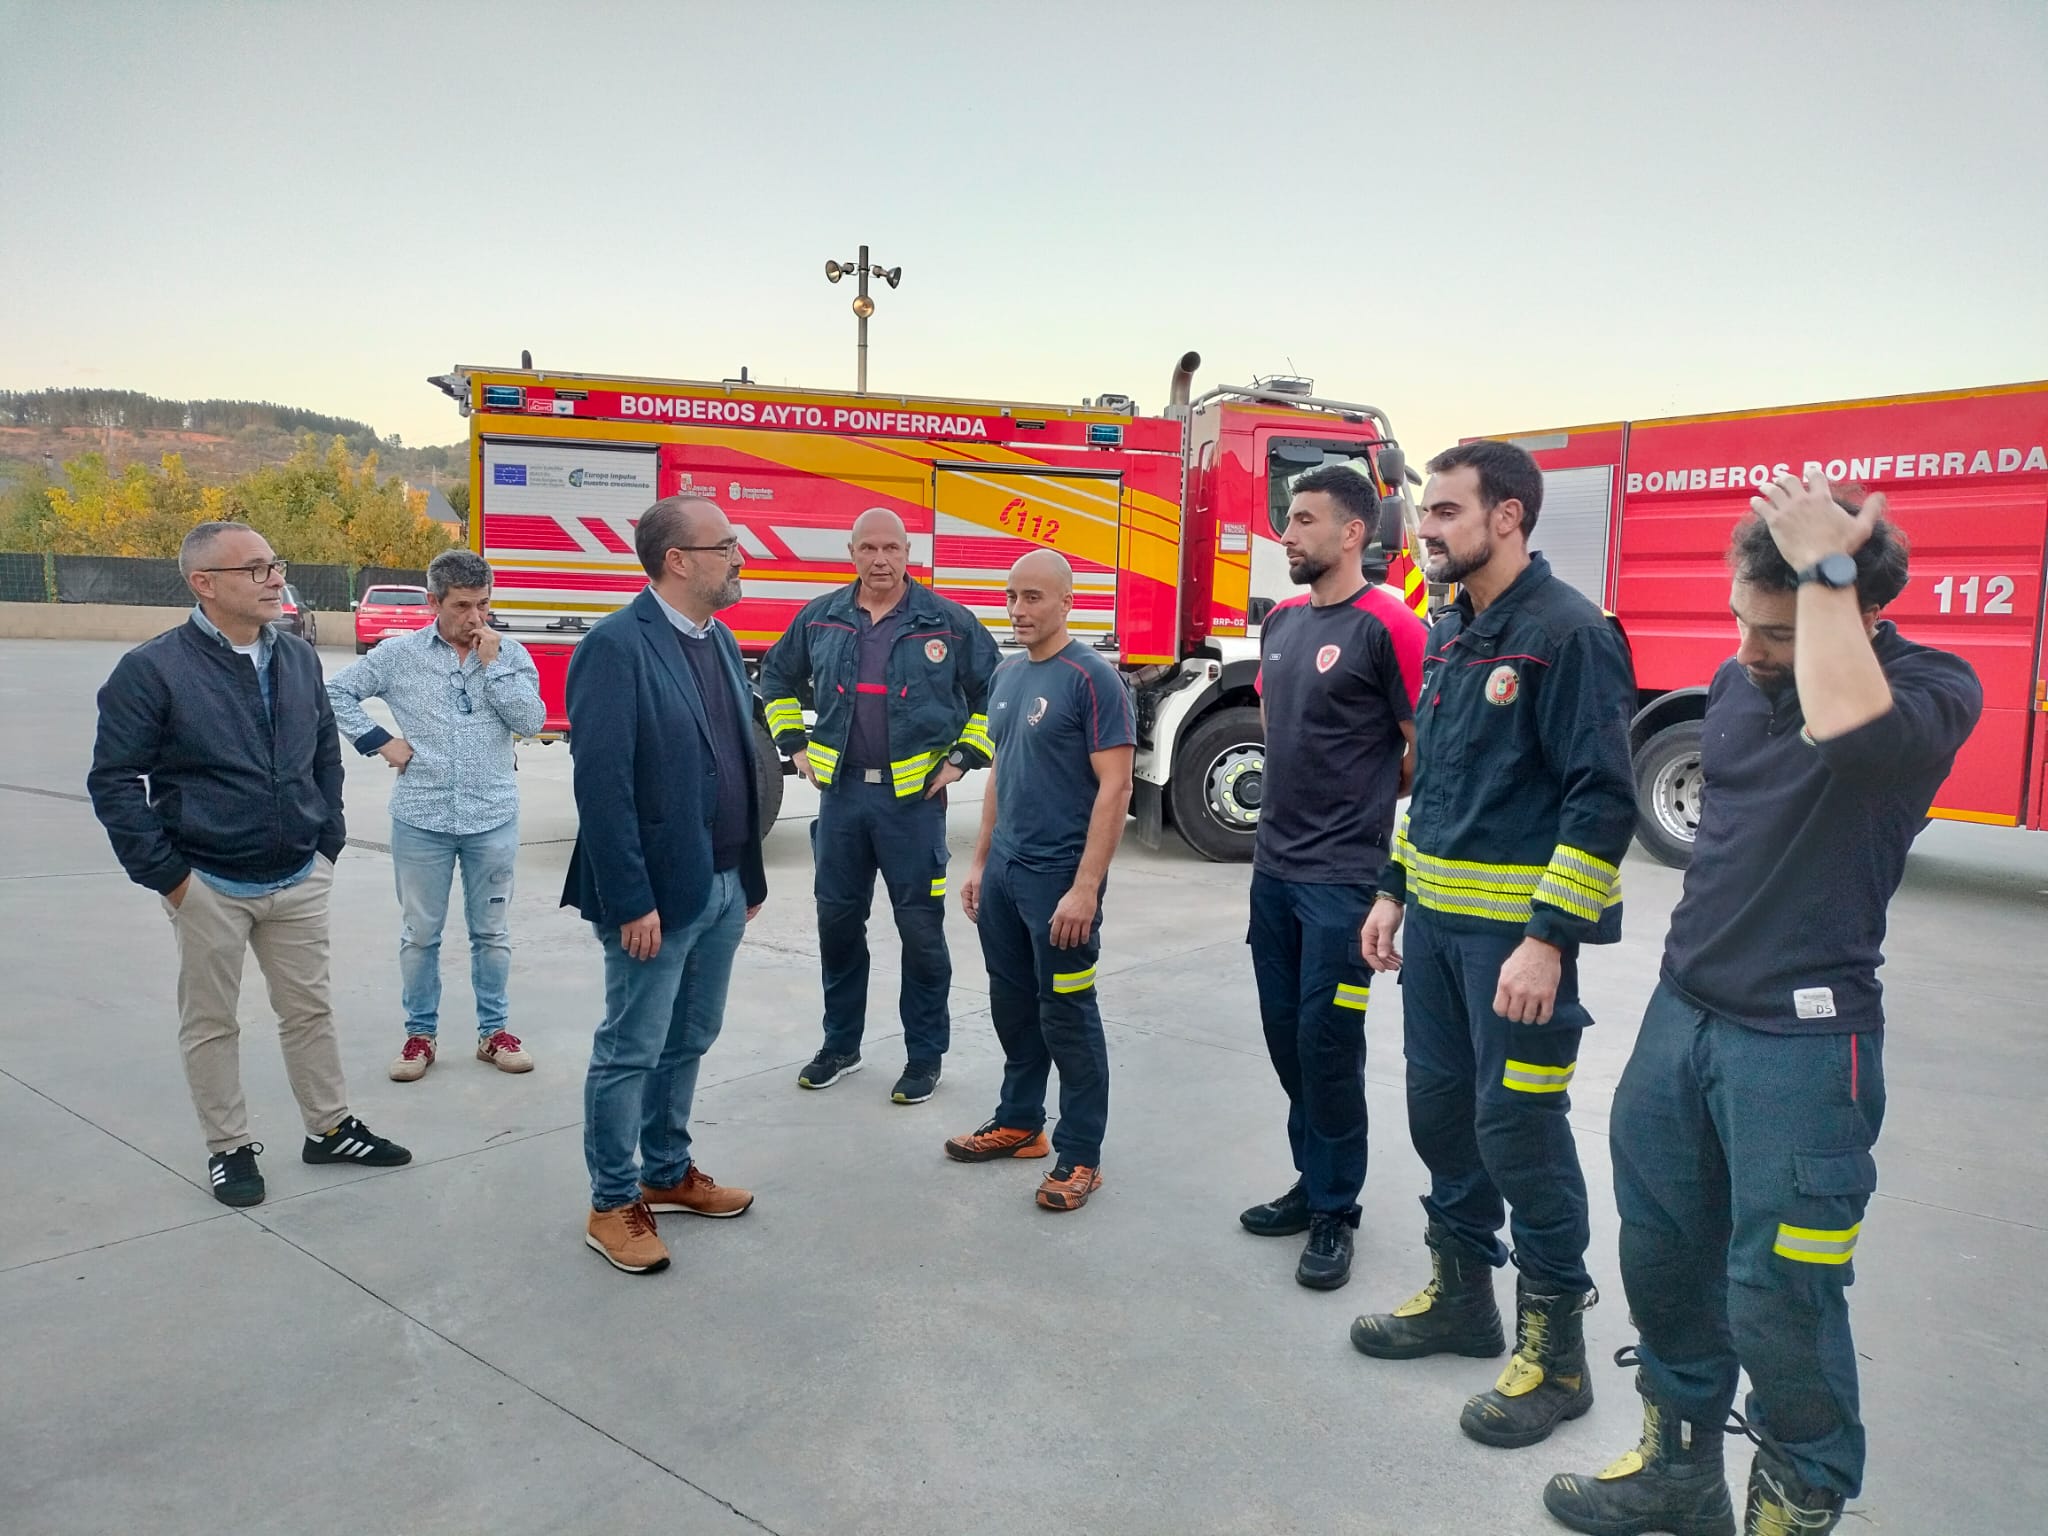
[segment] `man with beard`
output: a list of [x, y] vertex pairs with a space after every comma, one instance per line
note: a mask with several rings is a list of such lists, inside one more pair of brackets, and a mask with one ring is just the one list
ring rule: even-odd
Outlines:
[[1288, 1143], [1298, 1179], [1283, 1196], [1240, 1213], [1240, 1224], [1258, 1236], [1310, 1233], [1295, 1274], [1301, 1285], [1329, 1291], [1348, 1281], [1367, 1161], [1364, 1024], [1371, 976], [1356, 941], [1374, 896], [1371, 881], [1390, 851], [1396, 800], [1406, 786], [1426, 629], [1395, 592], [1367, 580], [1361, 563], [1380, 509], [1372, 480], [1349, 464], [1332, 464], [1296, 479], [1282, 541], [1292, 580], [1309, 592], [1280, 603], [1263, 622], [1259, 686], [1265, 734], [1265, 792], [1255, 840], [1248, 935], [1269, 1056], [1289, 1100]]
[[[1358, 1318], [1352, 1343], [1375, 1358], [1406, 1359], [1442, 1353], [1491, 1358], [1505, 1347], [1490, 1271], [1512, 1257], [1518, 1271], [1516, 1352], [1495, 1386], [1466, 1403], [1460, 1426], [1482, 1444], [1530, 1446], [1590, 1408], [1581, 1313], [1598, 1298], [1584, 1263], [1589, 1234], [1584, 1181], [1567, 1115], [1581, 1033], [1592, 1021], [1578, 998], [1578, 947], [1620, 937], [1619, 864], [1634, 830], [1635, 806], [1627, 730], [1636, 695], [1625, 643], [1598, 607], [1555, 577], [1543, 556], [1528, 549], [1544, 492], [1540, 469], [1519, 446], [1485, 440], [1450, 449], [1430, 463], [1419, 528], [1431, 580], [1461, 584], [1459, 598], [1430, 634], [1419, 706], [1416, 787], [1361, 937], [1372, 970], [1401, 971], [1410, 1135], [1432, 1178], [1424, 1203], [1433, 1274], [1426, 1289], [1390, 1314]], [[1393, 943], [1406, 917], [1409, 933], [1406, 966]], [[1497, 1234], [1510, 1221], [1512, 1256]]]
[[584, 1147], [592, 1198], [585, 1242], [617, 1268], [632, 1274], [665, 1270], [670, 1255], [655, 1231], [655, 1211], [735, 1218], [751, 1206], [750, 1192], [718, 1186], [693, 1158], [689, 1119], [701, 1059], [720, 1032], [733, 956], [766, 893], [751, 737], [751, 695], [735, 640], [714, 614], [739, 600], [742, 550], [725, 513], [701, 497], [673, 496], [657, 502], [637, 522], [636, 551], [651, 583], [630, 605], [602, 619], [576, 647], [568, 672], [567, 695], [579, 829], [561, 901], [590, 921], [604, 949], [606, 1004], [586, 1076]]
[[1871, 1153], [1885, 1110], [1880, 948], [1909, 845], [1982, 709], [1982, 688], [1965, 660], [1908, 641], [1878, 615], [1907, 584], [1907, 552], [1875, 496], [1851, 506], [1816, 471], [1804, 484], [1785, 473], [1756, 498], [1729, 551], [1739, 648], [1709, 688], [1701, 753], [1708, 791], [1682, 898], [1673, 914], [1660, 977], [1614, 1100], [1611, 1130], [1623, 1280], [1641, 1344], [1616, 1358], [1636, 1365], [1645, 1423], [1641, 1445], [1596, 1475], [1558, 1475], [1545, 1491], [1545, 1506], [1571, 1529], [1606, 1536], [1731, 1536], [1736, 1528], [1724, 1474], [1722, 1426], [1744, 1369], [1751, 1379], [1745, 1426], [1759, 1444], [1748, 1480], [1746, 1533], [1831, 1531], [1860, 1486], [1865, 1450], [1845, 1289], [1876, 1170]]

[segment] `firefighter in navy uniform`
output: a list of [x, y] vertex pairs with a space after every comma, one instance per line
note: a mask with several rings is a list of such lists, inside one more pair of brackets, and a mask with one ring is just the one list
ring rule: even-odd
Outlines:
[[1732, 1536], [1736, 1528], [1725, 1478], [1722, 1427], [1744, 1369], [1752, 1385], [1742, 1426], [1758, 1441], [1747, 1488], [1747, 1536], [1803, 1536], [1833, 1530], [1860, 1487], [1866, 1453], [1845, 1290], [1876, 1169], [1871, 1152], [1885, 1112], [1882, 993], [1876, 977], [1888, 906], [1926, 812], [1982, 710], [1982, 687], [1963, 659], [1907, 641], [1878, 616], [1906, 585], [1907, 553], [1874, 495], [1851, 510], [1816, 472], [1807, 483], [1780, 475], [1733, 536], [1731, 601], [1741, 645], [1711, 683], [1703, 725], [1703, 769], [1709, 787], [1682, 898], [1673, 914], [1660, 977], [1614, 1100], [1611, 1130], [1623, 1280], [1641, 1344], [1616, 1359], [1636, 1366], [1645, 1422], [1642, 1444], [1596, 1475], [1555, 1477], [1544, 1503], [1570, 1529], [1607, 1536]]
[[[985, 700], [1000, 653], [984, 626], [964, 607], [907, 578], [909, 539], [902, 520], [886, 509], [870, 509], [856, 521], [848, 543], [857, 577], [847, 587], [808, 602], [761, 663], [766, 723], [778, 747], [822, 794], [812, 833], [824, 1006], [823, 1044], [797, 1080], [802, 1088], [823, 1089], [860, 1067], [869, 976], [866, 929], [877, 871], [885, 882], [903, 948], [900, 1006], [907, 1063], [891, 1094], [895, 1104], [923, 1103], [934, 1092], [949, 1039], [950, 960], [943, 931], [947, 863], [945, 786], [993, 758]], [[799, 695], [807, 684], [815, 700], [815, 724], [806, 735]]]
[[[1636, 698], [1627, 647], [1613, 624], [1526, 547], [1542, 502], [1542, 475], [1526, 451], [1502, 442], [1477, 442], [1448, 450], [1431, 462], [1420, 527], [1430, 580], [1462, 583], [1460, 598], [1430, 634], [1420, 701], [1415, 789], [1361, 936], [1368, 965], [1401, 974], [1410, 1135], [1432, 1178], [1424, 1206], [1433, 1271], [1427, 1288], [1391, 1314], [1358, 1318], [1351, 1339], [1364, 1354], [1398, 1360], [1442, 1353], [1491, 1358], [1506, 1348], [1491, 1273], [1511, 1257], [1497, 1236], [1505, 1218], [1513, 1241], [1518, 1321], [1514, 1354], [1494, 1387], [1466, 1403], [1460, 1427], [1485, 1445], [1530, 1446], [1591, 1407], [1581, 1313], [1598, 1298], [1584, 1263], [1589, 1234], [1585, 1186], [1568, 1120], [1569, 1088], [1588, 1015], [1578, 996], [1579, 946], [1616, 941], [1621, 927], [1619, 867], [1636, 815], [1626, 729]], [[1393, 942], [1407, 918], [1406, 965]]]

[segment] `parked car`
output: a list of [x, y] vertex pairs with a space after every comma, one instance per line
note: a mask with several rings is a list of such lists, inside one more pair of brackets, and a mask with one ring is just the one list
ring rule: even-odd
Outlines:
[[418, 630], [434, 622], [426, 589], [421, 586], [399, 585], [377, 585], [369, 588], [355, 605], [356, 654], [363, 654], [385, 638]]
[[280, 629], [298, 635], [312, 645], [318, 645], [316, 616], [311, 607], [305, 603], [296, 587], [287, 583], [283, 590], [281, 618], [277, 622]]

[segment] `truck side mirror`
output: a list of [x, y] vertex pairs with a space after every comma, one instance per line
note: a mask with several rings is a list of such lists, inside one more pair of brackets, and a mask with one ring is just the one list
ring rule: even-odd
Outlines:
[[1389, 557], [1403, 548], [1406, 542], [1406, 533], [1401, 499], [1396, 498], [1382, 499], [1379, 509], [1377, 538], [1380, 549]]

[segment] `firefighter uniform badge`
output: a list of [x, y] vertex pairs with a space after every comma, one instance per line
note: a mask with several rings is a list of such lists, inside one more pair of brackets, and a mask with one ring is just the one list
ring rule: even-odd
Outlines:
[[1316, 657], [1315, 664], [1319, 673], [1327, 673], [1340, 657], [1341, 651], [1336, 644], [1322, 646]]
[[1519, 694], [1519, 675], [1512, 666], [1504, 664], [1495, 669], [1489, 676], [1485, 688], [1485, 697], [1490, 704], [1504, 706], [1512, 703]]
[[947, 646], [945, 641], [941, 639], [933, 639], [926, 642], [924, 652], [929, 662], [936, 664], [943, 661], [947, 654]]

